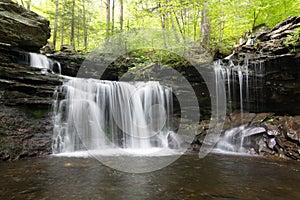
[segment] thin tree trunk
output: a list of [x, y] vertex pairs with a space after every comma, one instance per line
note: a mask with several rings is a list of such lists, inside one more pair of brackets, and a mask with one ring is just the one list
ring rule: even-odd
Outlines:
[[122, 32], [123, 28], [123, 23], [124, 19], [122, 18], [124, 18], [123, 13], [124, 15], [123, 10], [123, 5], [124, 7], [123, 2], [123, 0], [120, 0], [120, 29]]
[[57, 34], [58, 18], [59, 10], [59, 0], [56, 0], [56, 2], [55, 7], [56, 5], [55, 12], [55, 18], [54, 23], [53, 38], [53, 42], [54, 50], [56, 50], [56, 46]]
[[[223, 20], [219, 22], [219, 40], [218, 38], [220, 45], [222, 43], [223, 37], [223, 31], [225, 23], [225, 21]], [[224, 12], [222, 12], [222, 19], [224, 16]]]
[[64, 41], [65, 31], [64, 33], [65, 25], [65, 20], [63, 16], [61, 20], [62, 21], [61, 28], [61, 33], [60, 44], [61, 46], [64, 45]]
[[[76, 35], [77, 49], [81, 48], [80, 47], [81, 38], [80, 29], [81, 27], [79, 22], [77, 23], [76, 24], [77, 34]], [[77, 17], [78, 20], [80, 16], [79, 17], [79, 12], [78, 12], [76, 17]]]
[[72, 0], [72, 13], [71, 26], [71, 30], [70, 41], [71, 45], [75, 48], [75, 37], [74, 39], [75, 31], [75, 0]]
[[114, 33], [114, 29], [115, 17], [115, 0], [112, 0], [112, 24], [111, 33], [113, 34]]
[[199, 16], [199, 10], [197, 7], [196, 11], [193, 21], [194, 34], [193, 38], [194, 36], [194, 41], [196, 41], [197, 33], [197, 24], [198, 26], [197, 20]]
[[110, 34], [110, 7], [111, 3], [110, 5], [110, 0], [106, 0], [106, 4], [105, 2], [106, 6], [106, 38], [108, 38]]
[[165, 18], [166, 18], [165, 14], [162, 14], [161, 17], [161, 25], [163, 32], [163, 36], [165, 47], [168, 48], [168, 46], [166, 42], [166, 38], [167, 40], [166, 35], [165, 28], [166, 30]]
[[85, 0], [82, 0], [82, 4], [83, 16], [83, 22], [84, 38], [84, 50], [87, 50], [87, 37], [88, 37], [87, 33], [86, 18], [85, 4]]
[[201, 20], [201, 42], [204, 46], [208, 46], [210, 37], [210, 23], [208, 7], [208, 1], [204, 1], [203, 6]]
[[31, 8], [31, 0], [28, 0], [27, 3], [27, 10], [30, 10]]
[[186, 25], [184, 24], [186, 24], [185, 20], [186, 22], [185, 17], [185, 10], [184, 13], [181, 9], [180, 15], [182, 23], [182, 31], [184, 36], [186, 32], [185, 28], [186, 30]]
[[176, 20], [177, 25], [182, 36], [183, 40], [185, 40], [184, 32], [183, 31], [181, 27], [180, 22], [174, 10], [173, 9], [173, 13]]
[[23, 7], [25, 7], [24, 4], [23, 0], [21, 0], [21, 3]]
[[175, 38], [177, 39], [175, 40], [179, 42], [180, 41], [177, 30], [176, 29], [174, 21], [172, 15], [170, 15], [170, 17], [171, 23]]

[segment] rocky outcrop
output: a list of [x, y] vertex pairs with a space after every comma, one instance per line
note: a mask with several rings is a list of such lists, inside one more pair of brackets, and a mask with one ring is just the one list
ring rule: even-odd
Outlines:
[[[292, 115], [300, 115], [300, 109], [298, 103], [300, 100], [300, 56], [300, 16], [296, 17], [290, 17], [277, 25], [272, 29], [255, 34], [254, 37], [236, 48], [233, 54], [222, 59], [222, 65], [231, 68], [239, 66], [242, 68], [242, 73], [244, 77], [243, 85], [249, 85], [248, 92], [244, 87], [243, 92], [243, 99], [244, 109], [250, 112], [274, 112], [281, 115], [289, 114]], [[232, 97], [234, 110], [240, 109], [239, 104], [240, 96]], [[235, 81], [231, 87], [239, 89], [240, 86], [239, 81]], [[239, 80], [239, 76], [237, 70], [232, 74], [235, 80]], [[250, 94], [247, 100], [246, 93]], [[248, 75], [247, 81], [244, 79]], [[234, 93], [239, 94], [238, 90]]]
[[[300, 116], [276, 116], [272, 113], [261, 113], [257, 114], [253, 113], [245, 113], [241, 114], [232, 114], [226, 118], [221, 135], [220, 143], [224, 137], [228, 137], [228, 134], [232, 134], [231, 141], [239, 140], [243, 134], [244, 136], [243, 148], [250, 154], [255, 154], [267, 156], [277, 156], [283, 158], [288, 158], [296, 160], [300, 160]], [[192, 144], [192, 148], [194, 151], [198, 151], [203, 143], [206, 136], [210, 121], [206, 120], [199, 124], [195, 138]]]
[[51, 142], [53, 125], [51, 119], [51, 110], [54, 92], [62, 83], [64, 79], [57, 75], [50, 72], [46, 73], [37, 68], [30, 67], [29, 68], [27, 59], [28, 53], [16, 48], [0, 47], [0, 160], [4, 160], [22, 158], [34, 156], [39, 156], [51, 153]]
[[275, 27], [268, 31], [264, 31], [258, 35], [254, 34], [249, 40], [236, 48], [235, 51], [237, 54], [237, 56], [241, 58], [241, 62], [244, 58], [244, 54], [246, 53], [250, 56], [252, 60], [256, 60], [260, 62], [266, 60], [274, 59], [285, 56], [294, 57], [300, 57], [300, 16], [296, 16], [294, 17], [290, 17], [276, 25]]
[[0, 55], [1, 60], [0, 65], [0, 103], [4, 105], [37, 105], [47, 107], [51, 106], [53, 94], [56, 88], [63, 83], [63, 78], [55, 74], [42, 72], [41, 69], [32, 67], [25, 65], [27, 53], [16, 49], [12, 49], [0, 47], [1, 52]]
[[49, 21], [33, 12], [27, 10], [23, 7], [9, 0], [2, 0], [0, 3], [0, 43], [6, 44], [10, 46], [18, 47], [25, 50], [30, 51], [37, 51], [43, 46], [47, 43], [47, 39], [50, 38], [50, 34]]

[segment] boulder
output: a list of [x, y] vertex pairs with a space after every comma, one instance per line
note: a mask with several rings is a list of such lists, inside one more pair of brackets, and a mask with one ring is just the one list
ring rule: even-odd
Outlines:
[[9, 0], [2, 0], [0, 3], [0, 42], [8, 45], [18, 47], [24, 50], [31, 51], [39, 51], [40, 48], [45, 45], [50, 37], [49, 21], [46, 19], [31, 11], [27, 10], [23, 7]]

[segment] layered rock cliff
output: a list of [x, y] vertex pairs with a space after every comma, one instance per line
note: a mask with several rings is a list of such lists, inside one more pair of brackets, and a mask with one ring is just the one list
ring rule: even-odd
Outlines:
[[9, 0], [2, 0], [0, 3], [0, 43], [2, 43], [10, 46], [17, 47], [30, 51], [39, 51], [40, 48], [45, 45], [50, 37], [49, 21], [33, 12], [27, 10], [23, 7]]

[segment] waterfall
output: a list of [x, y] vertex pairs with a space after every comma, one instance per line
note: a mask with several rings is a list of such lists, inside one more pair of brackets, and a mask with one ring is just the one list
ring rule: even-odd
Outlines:
[[53, 153], [59, 153], [72, 152], [88, 150], [101, 150], [121, 148], [126, 150], [134, 149], [138, 151], [154, 148], [178, 148], [180, 140], [172, 130], [172, 109], [173, 105], [172, 92], [171, 88], [165, 87], [156, 82], [138, 82], [132, 83], [122, 82], [104, 81], [92, 79], [86, 79], [74, 78], [63, 84], [59, 92], [63, 94], [64, 99], [60, 100], [56, 99], [54, 103], [54, 122]]
[[257, 112], [262, 111], [263, 107], [264, 85], [264, 76], [265, 72], [263, 63], [253, 64], [250, 67], [248, 60], [246, 59], [243, 65], [238, 64], [234, 65], [231, 59], [227, 64], [223, 64], [221, 60], [214, 62], [214, 72], [217, 80], [215, 85], [218, 86], [219, 82], [223, 82], [226, 88], [227, 102], [227, 109], [229, 114], [235, 111], [239, 111], [241, 118], [240, 124], [242, 125], [236, 128], [230, 129], [224, 132], [223, 136], [217, 145], [217, 149], [221, 149], [223, 151], [244, 152], [243, 144], [247, 143], [247, 138], [249, 135], [249, 131], [254, 131], [250, 129], [243, 124], [243, 116], [245, 111], [252, 111]]
[[50, 69], [50, 63], [47, 57], [44, 55], [39, 54], [35, 53], [29, 53], [30, 59], [30, 66], [33, 67], [44, 69]]
[[42, 70], [42, 72], [47, 73], [48, 71], [53, 72], [60, 74], [61, 74], [61, 66], [59, 62], [53, 61], [45, 56], [45, 55], [34, 53], [29, 53], [29, 63], [31, 67], [33, 67], [38, 68]]

